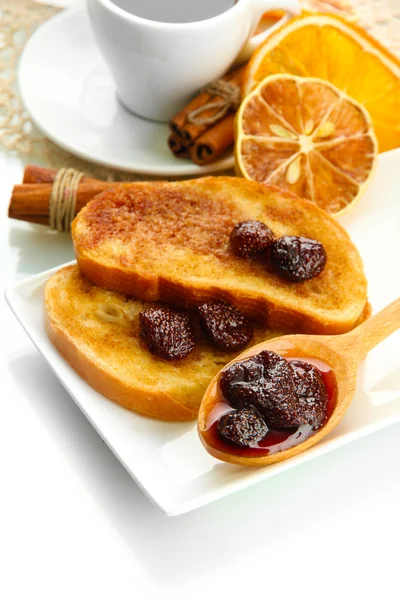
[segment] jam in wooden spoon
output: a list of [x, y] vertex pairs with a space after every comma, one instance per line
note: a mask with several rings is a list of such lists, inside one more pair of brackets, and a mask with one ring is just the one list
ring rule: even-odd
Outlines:
[[201, 440], [209, 453], [226, 462], [252, 466], [271, 464], [291, 457], [314, 445], [329, 433], [339, 422], [344, 415], [354, 395], [358, 366], [370, 350], [400, 327], [400, 298], [349, 333], [335, 336], [289, 335], [262, 343], [247, 350], [222, 369], [210, 384], [202, 400], [198, 420], [198, 429]]

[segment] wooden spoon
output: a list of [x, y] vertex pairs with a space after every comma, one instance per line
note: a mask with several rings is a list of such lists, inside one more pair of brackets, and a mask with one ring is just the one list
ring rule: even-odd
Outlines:
[[[210, 454], [217, 458], [226, 462], [250, 466], [260, 466], [282, 461], [300, 453], [316, 444], [336, 427], [344, 415], [352, 400], [355, 392], [358, 367], [369, 351], [400, 327], [400, 298], [347, 334], [335, 335], [288, 335], [261, 343], [243, 352], [219, 372], [207, 388], [200, 407], [198, 419], [198, 430], [201, 440]], [[219, 382], [222, 371], [234, 363], [257, 354], [263, 350], [271, 350], [287, 357], [293, 356], [320, 360], [332, 370], [336, 380], [336, 402], [330, 417], [325, 425], [305, 440], [287, 449], [272, 453], [249, 457], [245, 452], [239, 453], [230, 452], [229, 444], [217, 443], [210, 433], [210, 413], [215, 414], [221, 401]]]

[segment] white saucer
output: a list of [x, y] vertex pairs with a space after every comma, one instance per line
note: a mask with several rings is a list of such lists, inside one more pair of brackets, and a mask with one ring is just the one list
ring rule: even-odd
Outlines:
[[152, 175], [177, 176], [198, 175], [231, 168], [235, 160], [231, 153], [210, 165], [199, 167], [187, 159], [176, 159], [167, 147], [168, 125], [139, 118], [125, 109], [117, 99], [111, 75], [98, 51], [86, 11], [82, 9], [74, 9], [60, 13], [40, 27], [29, 40], [23, 52], [19, 67], [19, 88], [23, 103], [35, 124], [48, 138], [71, 153], [90, 161], [118, 169]]

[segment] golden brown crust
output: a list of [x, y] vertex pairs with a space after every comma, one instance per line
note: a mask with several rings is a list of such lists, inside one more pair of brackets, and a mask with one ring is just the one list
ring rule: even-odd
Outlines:
[[196, 417], [197, 411], [189, 408], [179, 403], [170, 395], [166, 393], [144, 390], [139, 387], [133, 390], [125, 383], [121, 381], [111, 373], [102, 368], [81, 349], [75, 343], [62, 328], [52, 322], [48, 312], [46, 312], [45, 328], [50, 340], [72, 367], [88, 384], [106, 397], [127, 408], [147, 416], [165, 420], [190, 420]]
[[[129, 409], [151, 417], [166, 420], [186, 420], [195, 418], [204, 392], [209, 382], [225, 363], [232, 359], [234, 355], [213, 348], [198, 330], [195, 350], [185, 359], [169, 362], [152, 355], [139, 337], [138, 313], [146, 308], [145, 304], [122, 295], [97, 288], [84, 277], [76, 266], [64, 268], [51, 277], [45, 287], [45, 320], [46, 330], [51, 341], [80, 376], [103, 395]], [[281, 332], [272, 332], [261, 326], [255, 326], [254, 342], [273, 337]]]
[[[73, 237], [78, 263], [89, 279], [99, 286], [129, 294], [147, 301], [160, 300], [187, 306], [212, 298], [231, 302], [244, 312], [274, 328], [287, 328], [292, 331], [316, 333], [340, 333], [352, 329], [361, 317], [367, 300], [367, 285], [360, 256], [345, 230], [331, 217], [312, 203], [271, 187], [237, 178], [209, 177], [191, 181], [179, 182], [134, 183], [102, 193], [87, 205], [73, 222]], [[234, 256], [229, 247], [229, 235], [235, 223], [250, 219], [264, 221], [278, 235], [301, 235], [322, 241], [329, 259], [325, 270], [317, 277], [300, 284], [293, 284], [280, 278], [260, 260], [249, 260]]]

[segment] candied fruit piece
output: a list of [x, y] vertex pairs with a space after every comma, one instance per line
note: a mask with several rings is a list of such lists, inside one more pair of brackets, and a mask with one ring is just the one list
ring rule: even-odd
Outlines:
[[152, 353], [162, 358], [169, 360], [174, 360], [182, 358], [188, 355], [193, 349], [195, 345], [195, 340], [192, 326], [189, 317], [185, 313], [167, 308], [153, 308], [139, 313], [139, 318], [142, 338], [144, 339]]
[[201, 323], [203, 327], [215, 346], [226, 351], [233, 351], [242, 349], [249, 343], [253, 336], [253, 327], [247, 318], [237, 309], [233, 306], [223, 302], [217, 301], [209, 301], [198, 306], [198, 311]]
[[313, 426], [313, 429], [318, 429], [325, 422], [327, 415], [328, 394], [322, 377], [318, 369], [313, 365], [307, 362], [298, 360], [294, 360], [289, 363], [293, 371], [293, 379], [299, 405], [298, 412], [303, 415], [304, 421]]
[[230, 236], [230, 243], [232, 250], [235, 254], [240, 256], [254, 258], [264, 254], [275, 239], [274, 234], [270, 228], [262, 222], [254, 220], [247, 221], [238, 223], [234, 228]]
[[325, 250], [322, 244], [315, 240], [303, 237], [293, 236], [283, 236], [272, 243], [270, 251], [270, 262], [278, 274], [292, 282], [301, 282], [314, 277], [321, 273], [325, 266], [327, 258]]
[[224, 415], [219, 419], [217, 427], [218, 435], [224, 439], [240, 446], [249, 447], [260, 441], [268, 433], [268, 428], [265, 422], [259, 414], [254, 409], [248, 408], [243, 409], [230, 412]]
[[304, 420], [298, 410], [298, 401], [295, 390], [292, 370], [289, 363], [282, 357], [274, 352], [265, 350], [249, 359], [235, 363], [229, 367], [222, 373], [220, 381], [220, 389], [230, 405], [238, 409], [251, 407], [255, 408], [265, 420], [269, 427], [292, 427], [304, 424]]

